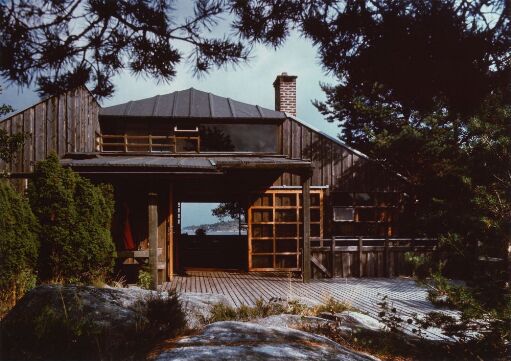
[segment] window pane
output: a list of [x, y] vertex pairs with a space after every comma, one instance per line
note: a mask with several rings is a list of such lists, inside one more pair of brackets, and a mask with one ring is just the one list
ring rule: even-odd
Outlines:
[[274, 205], [273, 204], [273, 198], [272, 194], [266, 194], [261, 196], [254, 202], [254, 206], [263, 206], [265, 207]]
[[285, 207], [292, 206], [296, 206], [296, 199], [297, 197], [295, 193], [291, 193], [293, 194], [277, 194], [276, 197], [276, 206], [287, 206]]
[[311, 201], [311, 206], [319, 206], [320, 204], [320, 194], [314, 193], [310, 195]]
[[275, 124], [204, 124], [200, 126], [201, 146], [201, 151], [206, 152], [214, 152], [233, 151], [250, 152], [277, 153], [277, 143], [278, 126]]
[[271, 225], [252, 225], [252, 237], [258, 238], [263, 237], [273, 237], [273, 225], [269, 224]]
[[298, 228], [295, 224], [277, 224], [276, 227], [276, 237], [295, 237], [297, 236]]
[[[319, 209], [310, 209], [310, 221], [313, 222], [320, 222], [321, 220], [321, 210]], [[303, 222], [303, 211], [304, 210], [300, 209], [300, 222]]]
[[267, 222], [272, 222], [272, 218], [273, 214], [272, 210], [259, 210], [253, 209], [252, 212], [252, 220], [254, 223]]
[[176, 136], [176, 151], [179, 152], [197, 152], [198, 150], [198, 140], [193, 138], [177, 138]]
[[255, 253], [272, 253], [273, 251], [273, 240], [252, 240], [252, 252]]
[[277, 239], [276, 242], [276, 252], [298, 252], [298, 243], [297, 239]]
[[320, 229], [320, 225], [318, 224], [311, 224], [310, 227], [310, 231], [311, 237], [319, 237], [321, 236]]
[[334, 221], [350, 221], [354, 220], [354, 208], [348, 207], [334, 207]]
[[281, 255], [277, 255], [276, 258], [276, 268], [296, 268], [297, 266], [297, 259], [296, 255], [285, 255], [287, 256]]
[[280, 210], [276, 209], [275, 214], [276, 222], [296, 222], [297, 218], [296, 209], [290, 209]]
[[252, 257], [252, 267], [255, 268], [273, 268], [273, 256], [261, 256], [255, 255], [253, 256]]

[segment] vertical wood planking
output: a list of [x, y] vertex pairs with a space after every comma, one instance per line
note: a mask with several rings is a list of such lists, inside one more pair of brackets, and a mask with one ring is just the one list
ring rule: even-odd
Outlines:
[[[292, 134], [293, 136], [292, 129], [292, 123], [296, 123], [288, 119], [286, 119], [283, 124], [283, 154], [288, 157], [291, 157], [291, 148]], [[282, 179], [283, 185], [292, 185], [292, 179], [290, 174], [286, 172], [282, 174]]]
[[23, 155], [23, 172], [28, 173], [33, 170], [34, 142], [34, 107], [28, 109], [23, 112], [23, 131], [29, 134], [29, 138], [25, 142], [23, 148], [24, 148]]
[[66, 120], [67, 116], [67, 98], [65, 94], [59, 96], [58, 107], [57, 129], [58, 129], [57, 151], [59, 156], [63, 156], [66, 152], [67, 136], [68, 136], [67, 131], [67, 124]]
[[321, 144], [321, 137], [315, 132], [311, 132], [311, 160], [313, 168], [313, 172], [312, 176], [311, 181], [314, 186], [320, 185], [321, 181], [321, 151], [322, 153]]
[[34, 161], [38, 161], [46, 159], [46, 136], [45, 132], [46, 124], [46, 103], [42, 102], [35, 106], [34, 131]]
[[312, 136], [312, 132], [309, 128], [303, 127], [301, 137], [302, 137], [301, 146], [301, 158], [305, 160], [311, 160], [312, 158], [312, 148], [311, 144]]
[[67, 152], [74, 152], [76, 144], [76, 133], [75, 129], [76, 119], [76, 111], [74, 91], [68, 92], [67, 101], [68, 116], [67, 121], [67, 130], [68, 134], [67, 141], [68, 142], [67, 147]]
[[46, 155], [57, 151], [57, 133], [58, 103], [58, 97], [53, 97], [48, 99], [46, 109]]
[[[24, 150], [23, 147], [15, 153], [12, 162], [12, 173], [18, 173], [23, 171], [23, 154]], [[11, 129], [12, 135], [17, 134], [23, 134], [23, 113], [19, 113], [12, 118]]]
[[[291, 159], [301, 159], [301, 139], [302, 125], [297, 122], [293, 121], [291, 124], [291, 131], [292, 135], [291, 142]], [[300, 185], [300, 175], [292, 174], [291, 179], [292, 185]]]
[[99, 112], [98, 104], [85, 88], [81, 88], [66, 93], [59, 96], [51, 97], [0, 122], [0, 129], [5, 129], [9, 135], [22, 132], [30, 134], [30, 138], [25, 142], [20, 153], [10, 164], [0, 164], [0, 169], [15, 173], [25, 173], [33, 171], [33, 163], [44, 159], [53, 151], [62, 157], [66, 152], [81, 151], [94, 151], [95, 133], [99, 126], [98, 118]]
[[[3, 131], [8, 132], [7, 129], [8, 124], [9, 120], [2, 120], [4, 121], [0, 121], [0, 131], [5, 132]], [[0, 159], [0, 172], [7, 171], [8, 171], [9, 164], [8, 164], [4, 161]]]

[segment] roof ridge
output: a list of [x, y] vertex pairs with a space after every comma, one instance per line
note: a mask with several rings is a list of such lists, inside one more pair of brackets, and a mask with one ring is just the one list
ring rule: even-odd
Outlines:
[[129, 101], [126, 105], [124, 109], [124, 116], [129, 115], [129, 113], [131, 110], [132, 105], [133, 101]]
[[232, 117], [236, 117], [234, 107], [232, 103], [232, 99], [231, 98], [227, 98], [227, 100], [229, 107]]
[[189, 117], [192, 117], [193, 102], [195, 97], [194, 96], [195, 92], [192, 86], [189, 90], [188, 88], [189, 96], [189, 110], [188, 108]]
[[152, 116], [156, 116], [154, 115], [157, 114], [158, 107], [159, 103], [160, 95], [156, 95], [155, 98], [155, 102], [152, 113]]
[[176, 92], [171, 92], [174, 94], [172, 108], [172, 112], [171, 116], [176, 116], [176, 100], [178, 96], [178, 93], [181, 91], [174, 91]]
[[212, 95], [209, 91], [208, 94], [208, 99], [210, 114], [211, 117], [214, 117], [213, 104], [213, 93]]
[[262, 110], [262, 109], [259, 105], [255, 105], [255, 106], [261, 117], [264, 117]]

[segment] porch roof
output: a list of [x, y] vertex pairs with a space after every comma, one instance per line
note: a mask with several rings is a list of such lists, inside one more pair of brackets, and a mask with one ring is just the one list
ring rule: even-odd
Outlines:
[[312, 166], [310, 161], [291, 159], [280, 156], [209, 156], [207, 155], [187, 156], [111, 156], [96, 155], [89, 158], [67, 158], [61, 159], [62, 165], [72, 167], [79, 171], [86, 171], [96, 169], [113, 171], [120, 174], [124, 171], [147, 173], [164, 171], [165, 173], [182, 172], [220, 172], [223, 170], [237, 170], [250, 169], [273, 170], [306, 170], [311, 168]]

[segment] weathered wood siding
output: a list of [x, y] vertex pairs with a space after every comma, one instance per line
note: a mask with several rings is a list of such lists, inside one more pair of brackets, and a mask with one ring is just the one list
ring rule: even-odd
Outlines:
[[311, 256], [329, 272], [329, 276], [324, 274], [321, 269], [316, 266], [312, 267], [312, 272], [313, 278], [337, 277], [383, 277], [410, 276], [412, 273], [412, 267], [410, 263], [406, 261], [406, 253], [411, 253], [415, 256], [420, 256], [429, 257], [436, 249], [436, 240], [430, 239], [419, 239], [415, 240], [411, 239], [390, 240], [386, 247], [383, 240], [378, 241], [373, 239], [369, 241], [364, 241], [361, 248], [356, 245], [342, 245], [349, 241], [343, 240], [338, 240], [334, 249], [334, 256], [332, 257], [331, 242], [322, 247], [319, 246], [311, 247]]
[[30, 137], [25, 143], [21, 150], [17, 153], [13, 161], [8, 164], [0, 160], [0, 172], [5, 171], [17, 175], [33, 172], [33, 166], [35, 162], [45, 159], [51, 152], [55, 152], [60, 157], [69, 152], [93, 152], [95, 147], [95, 134], [99, 127], [98, 119], [99, 105], [87, 89], [83, 87], [57, 96], [53, 96], [7, 118], [0, 121], [0, 129], [6, 130], [9, 135], [24, 132], [29, 133]]
[[[400, 190], [403, 183], [398, 177], [388, 172], [380, 165], [363, 157], [347, 147], [342, 145], [301, 123], [292, 119], [287, 119], [283, 122], [281, 135], [282, 153], [294, 159], [311, 160], [313, 167], [312, 186], [328, 186], [330, 191], [353, 191], [357, 192], [372, 191], [378, 191], [383, 192]], [[275, 181], [274, 186], [301, 186], [299, 176], [288, 173], [284, 173]]]

